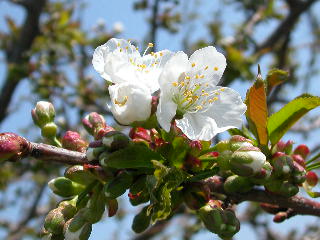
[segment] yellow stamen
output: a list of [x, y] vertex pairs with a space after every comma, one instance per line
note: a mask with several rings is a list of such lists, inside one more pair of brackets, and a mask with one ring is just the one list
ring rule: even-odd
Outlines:
[[217, 71], [218, 71], [218, 67], [214, 67], [214, 70]]
[[125, 105], [128, 99], [128, 96], [125, 96], [123, 101], [120, 102], [116, 99], [115, 98], [114, 103], [120, 106], [120, 107]]
[[206, 71], [208, 68], [208, 66], [206, 66], [205, 69]]
[[193, 62], [191, 66], [194, 67], [195, 67], [196, 64], [194, 63]]
[[154, 44], [152, 43], [148, 43], [148, 47], [154, 47]]
[[177, 82], [173, 82], [172, 85], [176, 87], [177, 85], [178, 87], [178, 83]]
[[163, 56], [163, 53], [162, 52], [158, 53], [161, 55], [159, 56]]
[[117, 43], [117, 46], [120, 47], [122, 45], [119, 43]]

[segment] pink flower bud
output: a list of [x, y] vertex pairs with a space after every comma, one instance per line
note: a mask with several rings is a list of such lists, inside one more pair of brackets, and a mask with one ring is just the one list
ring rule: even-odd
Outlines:
[[251, 140], [239, 135], [234, 135], [230, 138], [229, 142], [231, 151], [235, 151], [239, 149], [239, 148], [246, 147], [251, 147], [253, 142]]
[[309, 155], [310, 151], [308, 147], [304, 144], [301, 144], [299, 145], [295, 148], [294, 153], [295, 154], [301, 155], [304, 159]]
[[310, 172], [307, 172], [306, 176], [306, 180], [309, 185], [313, 187], [317, 185], [318, 181], [318, 177], [316, 173], [312, 171], [308, 171]]
[[283, 152], [287, 154], [291, 154], [292, 152], [293, 143], [295, 143], [291, 140], [289, 140], [285, 143], [284, 141], [280, 141], [273, 147], [272, 152], [272, 153], [279, 152]]
[[107, 133], [114, 130], [113, 128], [107, 125], [103, 116], [95, 112], [93, 112], [89, 114], [82, 120], [82, 123], [84, 127], [87, 131], [90, 134], [94, 136], [96, 140], [100, 139]]
[[24, 138], [17, 135], [13, 133], [1, 133], [0, 136], [0, 162], [9, 160], [12, 161], [19, 160], [23, 155], [27, 153], [27, 150], [29, 145], [28, 141]]
[[279, 212], [274, 216], [273, 221], [277, 223], [278, 223], [282, 222], [287, 219], [288, 215], [287, 212]]
[[294, 161], [300, 165], [304, 167], [305, 165], [305, 160], [301, 155], [293, 154], [291, 156]]
[[287, 155], [286, 154], [282, 152], [275, 152], [272, 156], [272, 158], [278, 158], [279, 157]]
[[145, 129], [141, 127], [136, 127], [138, 128], [132, 128], [129, 133], [129, 137], [135, 142], [145, 141], [147, 142], [151, 142], [150, 130]]
[[88, 143], [82, 139], [81, 138], [80, 134], [78, 132], [68, 131], [67, 131], [63, 137], [62, 140], [62, 146], [67, 149], [80, 152], [85, 152], [88, 145]]

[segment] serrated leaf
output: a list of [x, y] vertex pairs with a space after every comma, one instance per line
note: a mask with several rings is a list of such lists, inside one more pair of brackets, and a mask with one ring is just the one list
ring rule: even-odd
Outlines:
[[264, 83], [259, 74], [256, 81], [253, 85], [247, 92], [246, 101], [247, 107], [246, 116], [249, 123], [249, 127], [251, 131], [255, 134], [260, 145], [267, 145], [268, 141], [267, 126], [267, 119], [268, 115], [266, 97], [266, 92]]
[[271, 143], [274, 144], [278, 142], [282, 137], [290, 128], [296, 122], [307, 113], [311, 110], [319, 106], [320, 106], [320, 97], [313, 96], [309, 95], [304, 95], [297, 98], [290, 102], [277, 112], [270, 116], [268, 120], [268, 132]]
[[153, 151], [146, 146], [142, 144], [136, 143], [138, 144], [133, 144], [123, 149], [114, 152], [109, 155], [107, 161], [106, 160], [108, 167], [110, 167], [119, 169], [128, 168], [153, 168], [153, 164], [152, 164], [151, 160], [159, 160], [159, 161], [163, 160], [162, 156], [159, 154]]

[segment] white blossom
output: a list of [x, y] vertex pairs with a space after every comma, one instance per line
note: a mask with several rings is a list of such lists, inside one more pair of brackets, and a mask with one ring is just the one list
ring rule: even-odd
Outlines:
[[246, 106], [237, 92], [229, 88], [216, 86], [220, 80], [226, 66], [226, 60], [223, 54], [217, 52], [214, 47], [210, 46], [196, 51], [190, 56], [190, 60], [184, 52], [178, 52], [167, 62], [159, 79], [160, 89], [160, 99], [157, 111], [157, 118], [159, 123], [166, 131], [170, 131], [171, 121], [175, 118], [176, 125], [180, 128], [187, 137], [193, 140], [211, 140], [216, 134], [241, 125], [242, 121], [241, 117], [246, 110]]
[[96, 48], [94, 52], [92, 62], [95, 69], [103, 78], [115, 84], [127, 82], [132, 82], [141, 83], [149, 88], [151, 94], [159, 89], [158, 81], [164, 65], [169, 60], [173, 53], [167, 50], [154, 53], [146, 54], [149, 48], [154, 46], [150, 43], [142, 57], [137, 48], [128, 41], [123, 39], [112, 38], [105, 44]]
[[125, 82], [109, 86], [109, 90], [111, 101], [109, 108], [113, 114], [114, 118], [121, 124], [128, 125], [136, 121], [142, 121], [146, 120], [150, 117], [151, 111], [151, 105], [152, 97], [148, 88], [142, 84], [140, 84], [129, 82]]

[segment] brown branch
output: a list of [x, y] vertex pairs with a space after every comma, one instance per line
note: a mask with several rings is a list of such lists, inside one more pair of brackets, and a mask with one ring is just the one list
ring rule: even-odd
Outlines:
[[266, 203], [277, 205], [282, 208], [291, 208], [295, 214], [304, 215], [320, 216], [320, 202], [314, 201], [310, 199], [299, 196], [295, 196], [290, 198], [283, 197], [279, 195], [268, 192], [264, 190], [255, 188], [248, 192], [244, 193], [226, 194], [223, 188], [223, 182], [219, 178], [215, 176], [216, 177], [212, 177], [205, 181], [205, 183], [210, 189], [213, 192], [221, 193], [226, 195], [230, 201], [237, 204], [242, 202], [249, 201], [255, 202]]
[[17, 71], [11, 70], [11, 66], [19, 65], [20, 68], [23, 63], [27, 63], [29, 58], [25, 54], [30, 50], [35, 38], [40, 34], [39, 27], [39, 22], [40, 16], [46, 2], [46, 0], [29, 0], [27, 1], [17, 1], [17, 4], [23, 5], [26, 10], [26, 17], [20, 31], [20, 36], [16, 39], [12, 39], [11, 43], [9, 47], [6, 52], [6, 56], [9, 68], [7, 76], [1, 89], [0, 100], [0, 122], [2, 122], [6, 116], [9, 104], [10, 104], [13, 95], [21, 79], [27, 76], [26, 71], [21, 71], [17, 75]]
[[78, 152], [65, 149], [41, 143], [36, 143], [30, 142], [29, 144], [29, 148], [23, 153], [23, 157], [32, 157], [43, 161], [60, 163], [73, 165], [82, 164], [88, 163], [88, 161], [85, 154], [83, 153]]

